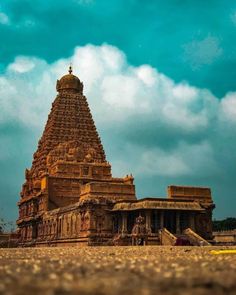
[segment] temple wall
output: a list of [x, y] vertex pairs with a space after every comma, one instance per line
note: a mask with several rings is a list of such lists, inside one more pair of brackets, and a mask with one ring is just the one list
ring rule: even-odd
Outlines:
[[216, 243], [229, 244], [236, 244], [236, 230], [232, 230], [230, 231], [214, 232], [213, 231], [214, 240]]
[[59, 178], [49, 177], [48, 182], [48, 192], [49, 198], [48, 209], [51, 210], [57, 208], [66, 206], [79, 201], [80, 192], [81, 186], [81, 181], [78, 179]]
[[112, 216], [106, 213], [107, 205], [98, 204], [97, 206], [93, 204], [87, 205], [83, 206], [76, 206], [69, 209], [57, 209], [44, 213], [41, 220], [33, 225], [30, 222], [28, 225], [24, 225], [21, 229], [21, 243], [26, 243], [34, 241], [38, 245], [50, 244], [54, 245], [59, 244], [64, 245], [74, 243], [90, 244], [98, 239], [98, 236], [105, 235], [103, 236], [110, 235], [113, 229]]
[[210, 210], [206, 210], [204, 213], [200, 213], [196, 215], [196, 224], [195, 229], [197, 233], [205, 239], [209, 240], [213, 238], [212, 231], [212, 210], [208, 209]]
[[135, 191], [135, 187], [133, 184], [102, 182], [91, 182], [81, 187], [81, 191], [80, 198], [82, 199], [91, 198], [95, 198], [104, 197], [108, 199], [119, 201], [120, 200], [136, 200]]
[[173, 186], [168, 186], [167, 190], [167, 194], [168, 198], [180, 199], [181, 200], [185, 199], [192, 200], [199, 202], [206, 203], [212, 203], [211, 191], [210, 188], [195, 187], [181, 186], [177, 186], [171, 185]]

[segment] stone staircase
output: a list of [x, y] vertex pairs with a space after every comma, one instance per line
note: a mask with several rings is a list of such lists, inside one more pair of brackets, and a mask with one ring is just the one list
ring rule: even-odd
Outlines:
[[188, 239], [192, 245], [197, 246], [210, 246], [211, 244], [206, 240], [199, 235], [190, 228], [188, 228], [184, 230], [184, 234]]
[[160, 243], [161, 245], [180, 246], [210, 246], [211, 244], [196, 233], [190, 228], [185, 229], [182, 234], [173, 234], [165, 228], [164, 227], [161, 231], [160, 229]]
[[165, 245], [174, 246], [176, 243], [177, 239], [178, 238], [169, 231], [165, 228], [164, 228], [160, 230], [160, 243], [161, 245]]

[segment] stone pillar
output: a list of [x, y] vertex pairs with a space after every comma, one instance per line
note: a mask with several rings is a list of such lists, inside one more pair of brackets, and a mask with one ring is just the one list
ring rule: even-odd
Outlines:
[[176, 213], [176, 234], [180, 234], [181, 233], [180, 226], [180, 213], [178, 210]]
[[77, 237], [77, 213], [75, 213], [74, 216], [74, 236]]
[[163, 229], [164, 227], [164, 211], [161, 211], [160, 214], [160, 229]]
[[120, 214], [122, 214], [122, 218], [121, 233], [123, 234], [127, 234], [127, 212], [123, 212]]
[[28, 236], [28, 240], [31, 240], [32, 238], [32, 225], [29, 226]]
[[65, 228], [66, 230], [65, 219], [65, 215], [63, 215], [62, 218], [62, 227], [61, 236], [64, 237], [65, 237], [65, 232], [66, 234]]
[[189, 219], [189, 226], [194, 232], [195, 230], [195, 218], [194, 213], [190, 212]]
[[151, 211], [150, 210], [146, 210], [145, 213], [146, 228], [149, 234], [150, 232], [151, 234]]
[[54, 222], [54, 238], [57, 238], [58, 236], [58, 219], [55, 219]]
[[[90, 212], [90, 228], [91, 230], [96, 231], [96, 219], [95, 212], [96, 211], [92, 210]], [[105, 228], [106, 226], [106, 221], [105, 223]]]
[[81, 227], [81, 214], [82, 213], [78, 212], [77, 219], [77, 234], [80, 235]]

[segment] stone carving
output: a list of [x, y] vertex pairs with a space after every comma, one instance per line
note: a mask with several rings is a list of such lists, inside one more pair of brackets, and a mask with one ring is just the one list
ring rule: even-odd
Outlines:
[[94, 162], [96, 158], [96, 150], [93, 148], [89, 148], [86, 155], [84, 160], [87, 162]]
[[84, 230], [89, 230], [90, 226], [90, 222], [91, 218], [90, 213], [89, 211], [85, 211], [81, 212], [81, 229]]
[[132, 245], [145, 245], [147, 242], [148, 230], [146, 229], [145, 218], [140, 215], [136, 218], [135, 223], [133, 227], [131, 235], [132, 237]]
[[49, 167], [54, 163], [57, 161], [76, 162], [90, 162], [88, 163], [96, 162], [100, 162], [100, 160], [97, 156], [97, 153], [95, 149], [90, 147], [89, 146], [88, 144], [78, 141], [71, 141], [67, 142], [61, 143], [52, 150], [49, 153], [46, 159], [47, 167]]
[[86, 213], [84, 215], [84, 219], [83, 220], [84, 224], [83, 228], [86, 230], [88, 230], [90, 227], [90, 214], [87, 210]]

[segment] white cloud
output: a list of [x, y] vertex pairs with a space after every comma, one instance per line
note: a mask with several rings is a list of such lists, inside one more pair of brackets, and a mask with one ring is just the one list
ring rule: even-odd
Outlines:
[[[120, 160], [115, 163], [117, 164], [123, 173], [130, 170], [132, 166], [132, 172], [137, 176], [163, 176], [172, 177], [187, 176], [200, 175], [206, 177], [219, 173], [219, 169], [216, 161], [214, 158], [214, 153], [211, 145], [207, 140], [197, 143], [187, 143], [180, 139], [179, 143], [174, 149], [166, 150], [157, 146], [149, 148], [145, 147], [138, 147], [130, 144], [125, 148], [129, 156], [129, 163]], [[133, 153], [138, 154], [138, 159], [131, 154]]]
[[185, 175], [191, 172], [191, 170], [185, 162], [181, 154], [176, 150], [172, 152], [167, 152], [157, 148], [152, 150], [143, 151], [140, 162], [141, 166], [138, 166], [135, 170], [136, 174], [144, 174], [153, 175], [174, 176]]
[[150, 87], [154, 85], [157, 81], [158, 75], [157, 76], [157, 71], [149, 66], [150, 65], [144, 65], [135, 69], [137, 76], [143, 83]]
[[25, 73], [31, 71], [35, 66], [35, 64], [32, 58], [28, 58], [23, 56], [20, 56], [16, 58], [15, 61], [8, 66], [8, 70], [20, 73]]
[[0, 13], [0, 24], [4, 25], [8, 25], [10, 23], [10, 19], [9, 18], [5, 13], [1, 12]]
[[177, 84], [173, 89], [173, 96], [177, 98], [186, 103], [187, 103], [193, 99], [197, 94], [197, 89], [186, 84], [187, 85], [181, 84]]
[[222, 112], [221, 114], [223, 119], [226, 120], [233, 121], [231, 122], [236, 122], [236, 93], [229, 93], [222, 99], [221, 103], [222, 109], [221, 107]]
[[184, 45], [183, 48], [184, 48], [185, 60], [190, 63], [191, 67], [195, 70], [199, 68], [204, 65], [212, 64], [218, 57], [222, 55], [223, 50], [220, 46], [220, 42], [218, 38], [212, 36], [208, 36], [200, 41], [196, 40], [195, 40], [191, 42]]
[[[100, 46], [87, 45], [83, 47], [76, 47], [72, 57], [65, 59], [61, 59], [52, 64], [38, 58], [18, 56], [13, 63], [9, 64], [4, 75], [0, 76], [0, 102], [1, 110], [0, 123], [12, 121], [17, 121], [33, 128], [42, 127], [46, 120], [47, 115], [50, 109], [50, 105], [56, 95], [56, 80], [66, 73], [69, 63], [73, 63], [74, 72], [84, 83], [84, 91], [86, 95], [96, 122], [100, 128], [106, 127], [112, 135], [112, 130], [107, 127], [117, 124], [124, 129], [129, 127], [129, 120], [138, 121], [142, 119], [148, 121], [155, 134], [155, 126], [163, 126], [164, 132], [170, 129], [177, 130], [183, 134], [193, 134], [197, 136], [211, 129], [220, 124], [223, 114], [226, 119], [232, 121], [236, 116], [236, 94], [232, 93], [225, 96], [221, 102], [210, 91], [192, 86], [185, 82], [177, 83], [149, 65], [143, 65], [135, 67], [127, 63], [124, 53], [115, 47], [104, 44]], [[151, 174], [170, 176], [201, 174], [208, 175], [218, 169], [214, 153], [214, 144], [210, 138], [201, 139], [193, 143], [188, 143], [186, 138], [182, 137], [178, 141], [175, 147], [169, 150], [164, 150], [162, 145], [157, 141], [155, 147], [148, 147], [142, 148], [136, 144], [123, 143], [123, 158], [128, 159], [133, 171], [137, 174]], [[126, 164], [118, 160], [122, 171]]]

